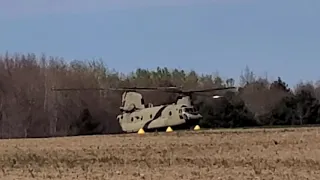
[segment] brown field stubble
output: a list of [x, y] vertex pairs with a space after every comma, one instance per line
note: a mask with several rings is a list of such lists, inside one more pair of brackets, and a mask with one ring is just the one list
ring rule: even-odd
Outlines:
[[0, 176], [1, 180], [10, 179], [61, 179], [65, 180], [74, 179], [90, 180], [107, 179], [188, 179], [277, 179], [281, 180], [290, 179], [320, 179], [320, 150], [319, 128], [303, 128], [302, 129], [286, 130], [281, 129], [271, 130], [251, 130], [230, 132], [226, 131], [209, 131], [197, 133], [176, 132], [168, 133], [137, 135], [138, 134], [125, 135], [74, 137], [63, 138], [31, 139], [1, 140], [0, 148], [1, 156], [0, 168], [1, 168]]

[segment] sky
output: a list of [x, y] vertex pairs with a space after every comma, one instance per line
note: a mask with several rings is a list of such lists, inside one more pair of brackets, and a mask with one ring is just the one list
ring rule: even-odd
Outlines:
[[224, 78], [233, 78], [237, 81], [247, 65], [258, 76], [267, 77], [271, 80], [275, 80], [279, 76], [291, 86], [301, 81], [315, 81], [320, 80], [320, 0], [170, 0], [53, 0], [2, 0], [0, 7], [0, 54], [8, 53], [32, 53], [63, 57], [67, 60], [83, 60], [102, 59], [108, 67], [124, 73], [128, 73], [139, 68], [154, 69], [159, 66], [163, 67], [183, 69], [187, 71], [194, 70], [200, 74], [214, 74], [218, 73]]

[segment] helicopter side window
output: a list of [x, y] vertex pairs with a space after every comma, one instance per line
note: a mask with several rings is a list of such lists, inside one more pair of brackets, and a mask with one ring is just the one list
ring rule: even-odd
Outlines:
[[143, 116], [141, 116], [141, 120], [143, 120]]
[[150, 114], [150, 118], [152, 118], [152, 114]]
[[173, 115], [172, 114], [171, 110], [170, 112], [169, 110], [169, 116]]
[[143, 105], [145, 103], [143, 98], [141, 98], [141, 104]]
[[133, 116], [131, 119], [131, 122], [133, 122], [134, 118], [133, 120]]

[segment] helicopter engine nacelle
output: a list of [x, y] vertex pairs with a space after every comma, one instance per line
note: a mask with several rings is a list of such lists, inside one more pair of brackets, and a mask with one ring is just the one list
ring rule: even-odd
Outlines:
[[141, 109], [145, 108], [144, 102], [143, 98], [141, 94], [136, 92], [124, 92], [122, 96], [122, 107], [120, 107], [121, 110], [125, 110], [128, 111], [136, 109]]
[[192, 106], [192, 102], [190, 97], [189, 96], [186, 96], [178, 98], [177, 102], [175, 103], [179, 104], [182, 104], [188, 106]]

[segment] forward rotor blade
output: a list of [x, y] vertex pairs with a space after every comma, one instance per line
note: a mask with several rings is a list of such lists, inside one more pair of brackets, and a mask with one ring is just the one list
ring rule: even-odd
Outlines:
[[196, 90], [184, 91], [182, 91], [186, 93], [190, 93], [205, 92], [218, 91], [232, 89], [238, 89], [235, 87], [223, 87], [221, 88], [213, 88], [200, 90]]
[[85, 91], [100, 90], [107, 90], [103, 88], [51, 88], [52, 91]]
[[223, 97], [223, 95], [217, 94], [211, 94], [211, 95], [199, 93], [195, 92], [197, 93], [193, 93], [194, 95], [199, 96], [211, 98], [217, 98], [219, 95], [219, 97]]

